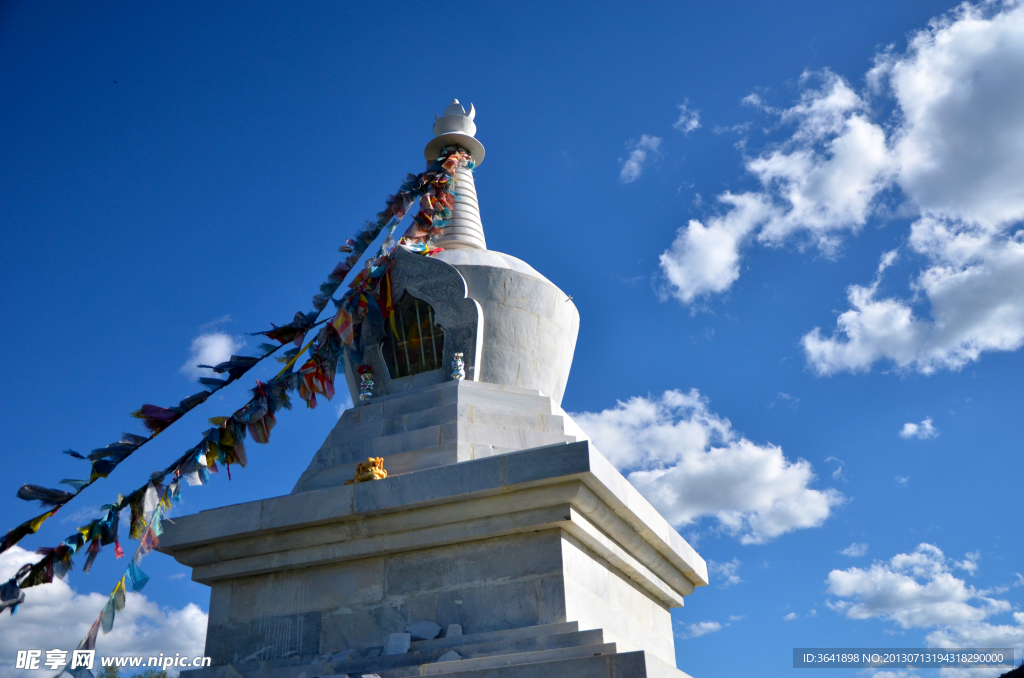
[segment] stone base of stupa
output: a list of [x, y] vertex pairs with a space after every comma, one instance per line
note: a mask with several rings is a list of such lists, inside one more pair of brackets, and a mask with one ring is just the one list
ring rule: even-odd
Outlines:
[[[224, 665], [181, 673], [184, 678], [292, 678], [325, 676], [363, 678], [403, 678], [417, 676], [445, 675], [456, 678], [689, 678], [687, 674], [646, 651], [617, 652], [617, 643], [605, 643], [602, 629], [580, 631], [578, 622], [569, 622], [423, 641], [413, 641], [408, 652], [401, 655], [354, 657], [338, 662], [330, 660], [313, 663], [273, 661]], [[453, 651], [462, 658], [444, 658]]]
[[[587, 440], [546, 446], [417, 471], [372, 482], [326, 488], [189, 515], [166, 527], [160, 549], [193, 568], [193, 579], [212, 587], [206, 651], [214, 666], [182, 674], [192, 678], [293, 678], [337, 675], [394, 677], [453, 673], [469, 676], [677, 676], [670, 609], [683, 605], [683, 597], [707, 581], [705, 562]], [[461, 626], [463, 635], [412, 642], [407, 652], [388, 655], [389, 637], [420, 621]]]

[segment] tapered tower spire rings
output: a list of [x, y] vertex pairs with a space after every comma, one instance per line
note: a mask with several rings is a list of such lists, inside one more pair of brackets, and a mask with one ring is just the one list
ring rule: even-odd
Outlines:
[[[455, 203], [452, 212], [452, 216], [443, 236], [438, 238], [437, 245], [446, 249], [487, 249], [481, 219], [474, 179], [472, 170], [461, 166], [456, 171]], [[470, 154], [478, 167], [482, 163], [485, 153], [484, 147], [475, 137], [476, 127], [474, 120], [476, 112], [471, 103], [468, 113], [457, 99], [453, 99], [441, 117], [436, 115], [433, 130], [435, 137], [425, 147], [425, 157], [429, 163], [437, 159], [443, 148], [454, 145], [461, 147]]]

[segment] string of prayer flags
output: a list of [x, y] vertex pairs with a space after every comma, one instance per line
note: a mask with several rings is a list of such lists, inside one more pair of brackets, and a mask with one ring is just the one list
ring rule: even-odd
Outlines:
[[[290, 364], [299, 356], [298, 349], [333, 295], [369, 246], [386, 227], [389, 233], [372, 266], [361, 272], [352, 286], [366, 288], [366, 281], [378, 280], [386, 274], [390, 254], [396, 246], [390, 235], [414, 202], [420, 199], [420, 211], [401, 243], [427, 254], [426, 239], [438, 234], [454, 203], [454, 196], [450, 189], [454, 182], [454, 169], [461, 163], [472, 165], [472, 158], [452, 147], [445, 149], [427, 171], [418, 175], [409, 174], [396, 193], [388, 197], [385, 208], [338, 249], [348, 257], [337, 264], [312, 300], [314, 310], [307, 313], [297, 312], [291, 323], [259, 333], [284, 345], [293, 341], [296, 347], [282, 358]], [[199, 382], [209, 390], [185, 398], [175, 408], [145, 404], [131, 415], [139, 419], [152, 434], [149, 438], [127, 434], [119, 441], [85, 456], [70, 449], [66, 454], [93, 462], [89, 480], [66, 479], [60, 482], [73, 487], [74, 494], [27, 484], [19, 496], [46, 501], [58, 509], [99, 478], [106, 478], [120, 462], [218, 390], [238, 379], [259, 362], [280, 347], [261, 343], [262, 356], [232, 356], [229, 360], [213, 366], [202, 366], [227, 376], [226, 380], [202, 376]], [[337, 360], [342, 352], [326, 339], [317, 343], [316, 352], [300, 369], [302, 380], [300, 394], [310, 407], [315, 407], [315, 396], [319, 393], [331, 400]], [[358, 325], [366, 314], [370, 300], [364, 291], [349, 300], [359, 312], [357, 321], [341, 302], [333, 324], [342, 345], [352, 347], [361, 363], [362, 353]], [[0, 553], [38, 529], [52, 513], [47, 512], [8, 532], [0, 544]], [[246, 423], [255, 442], [266, 442], [276, 421], [271, 411], [269, 418], [253, 417]], [[239, 455], [231, 459], [245, 465], [243, 446]]]
[[146, 403], [131, 415], [143, 420], [145, 427], [152, 432], [149, 438], [125, 432], [118, 441], [84, 455], [70, 449], [63, 452], [69, 456], [92, 462], [89, 480], [65, 479], [60, 482], [73, 488], [73, 493], [60, 490], [25, 484], [16, 495], [25, 500], [39, 500], [43, 506], [54, 506], [53, 511], [41, 515], [9, 531], [0, 542], [0, 554], [29, 534], [35, 533], [52, 513], [71, 500], [99, 478], [106, 478], [125, 459], [188, 412], [206, 401], [210, 394], [239, 378], [247, 371], [279, 348], [268, 344], [262, 344], [263, 355], [258, 357], [237, 356], [210, 368], [216, 373], [227, 373], [227, 380], [206, 379], [204, 383], [210, 390], [199, 392], [182, 400], [177, 407], [165, 408]]
[[[5, 591], [5, 599], [23, 601], [22, 589], [52, 582], [54, 576], [61, 578], [72, 568], [74, 555], [88, 544], [86, 562], [83, 570], [88, 572], [102, 547], [113, 542], [117, 558], [125, 556], [117, 537], [119, 512], [126, 507], [130, 509], [130, 537], [139, 540], [139, 545], [101, 615], [101, 626], [106, 633], [113, 625], [116, 613], [123, 608], [126, 582], [137, 592], [150, 580], [140, 566], [141, 559], [158, 546], [162, 514], [179, 496], [181, 478], [192, 484], [206, 484], [210, 472], [217, 472], [217, 461], [223, 462], [229, 470], [232, 463], [246, 464], [243, 442], [247, 430], [254, 432], [254, 440], [265, 442], [273, 425], [273, 414], [280, 408], [291, 408], [288, 392], [298, 387], [300, 374], [290, 371], [291, 364], [267, 384], [258, 381], [249, 402], [229, 417], [215, 417], [211, 421], [216, 427], [205, 432], [201, 443], [192, 448], [166, 468], [152, 473], [148, 482], [127, 495], [119, 495], [117, 502], [103, 506], [104, 515], [83, 526], [56, 547], [39, 549], [42, 559], [21, 569]], [[112, 444], [101, 450], [121, 454], [118, 446]], [[165, 486], [164, 479], [172, 473], [174, 478]]]
[[[149, 438], [125, 432], [119, 440], [85, 455], [70, 449], [63, 452], [75, 458], [92, 462], [89, 480], [65, 479], [60, 482], [73, 488], [72, 492], [26, 484], [19, 489], [17, 496], [25, 500], [39, 500], [43, 506], [54, 506], [53, 511], [42, 514], [8, 532], [0, 543], [0, 554], [29, 534], [35, 533], [51, 514], [71, 500], [99, 478], [106, 478], [121, 462], [186, 413], [206, 401], [212, 391], [202, 391], [182, 400], [177, 407], [167, 408], [147, 404], [131, 415], [143, 420], [144, 424], [152, 433]], [[230, 360], [215, 366], [214, 371], [228, 372], [229, 379], [225, 384], [235, 379], [262, 359], [242, 356], [232, 356]], [[267, 349], [264, 358], [278, 347], [264, 345]]]
[[[102, 622], [102, 612], [98, 618], [94, 621], [87, 634], [79, 644], [76, 650], [95, 650], [96, 643], [98, 632]], [[90, 669], [83, 665], [72, 668], [70, 666], [64, 670], [74, 678], [94, 678], [94, 675]]]
[[[301, 345], [307, 332], [333, 295], [370, 245], [386, 227], [391, 233], [418, 197], [423, 207], [422, 197], [427, 197], [427, 205], [447, 204], [449, 208], [454, 204], [451, 196], [439, 198], [436, 188], [438, 172], [442, 170], [453, 171], [455, 165], [446, 168], [443, 163], [454, 153], [449, 152], [432, 165], [428, 171], [418, 175], [409, 174], [397, 192], [388, 197], [385, 209], [377, 214], [375, 220], [366, 222], [354, 238], [350, 238], [338, 250], [349, 255], [335, 267], [312, 300], [315, 313], [296, 313], [293, 321], [287, 325], [258, 333], [278, 341], [283, 345], [292, 341], [297, 347]], [[389, 233], [388, 241], [382, 249], [389, 251], [394, 245]]]
[[6, 533], [5, 537], [0, 544], [0, 553], [2, 553], [17, 543], [27, 535], [36, 533], [44, 522], [54, 514], [58, 510], [55, 508], [25, 522]]
[[[446, 147], [427, 171], [415, 178], [420, 209], [398, 244], [420, 254], [430, 255], [440, 250], [436, 246], [436, 239], [448, 226], [454, 201], [455, 170], [462, 165], [472, 169], [474, 165], [471, 156], [455, 147]], [[349, 352], [354, 363], [363, 363], [363, 348], [361, 338], [361, 324], [371, 311], [380, 312], [383, 318], [391, 318], [393, 307], [389, 271], [396, 245], [389, 238], [390, 247], [382, 247], [377, 257], [367, 262], [365, 267], [350, 283], [350, 291], [343, 296], [334, 317], [328, 326]], [[300, 392], [309, 407], [315, 407], [315, 389], [312, 381]], [[311, 360], [304, 367], [315, 373], [318, 365]], [[325, 358], [331, 354], [328, 342], [323, 342]]]
[[[369, 313], [381, 313], [380, 290], [383, 280], [387, 297], [384, 304], [389, 316], [393, 308], [388, 275], [397, 244], [429, 256], [439, 250], [434, 243], [447, 225], [454, 202], [454, 170], [461, 164], [473, 167], [470, 156], [451, 146], [421, 175], [409, 175], [397, 195], [389, 196], [387, 208], [340, 249], [350, 255], [335, 268], [314, 299], [315, 313], [297, 314], [291, 324], [260, 333], [283, 344], [294, 341], [296, 348], [285, 354], [286, 367], [268, 383], [257, 381], [250, 400], [229, 417], [216, 417], [209, 420], [215, 427], [204, 432], [202, 440], [165, 469], [153, 473], [146, 484], [102, 508], [104, 515], [79, 529], [55, 548], [40, 549], [41, 561], [23, 567], [9, 583], [0, 588], [0, 601], [18, 601], [5, 606], [13, 608], [25, 599], [21, 589], [53, 581], [53, 576], [63, 577], [72, 567], [74, 554], [88, 545], [84, 571], [88, 572], [102, 547], [113, 542], [118, 559], [125, 554], [117, 537], [119, 510], [130, 507], [130, 536], [140, 542], [104, 608], [79, 648], [94, 649], [99, 627], [106, 633], [113, 628], [115, 617], [125, 606], [127, 584], [139, 592], [150, 579], [140, 567], [141, 559], [157, 546], [162, 512], [178, 498], [182, 478], [191, 485], [206, 485], [220, 460], [230, 472], [231, 463], [248, 464], [243, 441], [247, 433], [258, 443], [268, 443], [278, 409], [291, 409], [289, 392], [297, 390], [309, 407], [315, 407], [315, 394], [333, 397], [338, 362], [346, 350], [361, 353], [361, 322]], [[67, 454], [92, 463], [90, 481], [62, 480], [76, 490], [75, 494], [27, 485], [22, 497], [48, 502], [56, 507], [6, 534], [1, 551], [35, 530], [60, 507], [99, 477], [104, 477], [124, 459], [218, 389], [236, 379], [280, 347], [262, 343], [263, 357], [232, 356], [229, 360], [209, 368], [228, 377], [206, 385], [213, 390], [188, 397], [174, 409], [145, 405], [133, 414], [154, 434], [147, 438], [127, 433], [118, 441], [85, 456], [68, 449]], [[364, 251], [385, 226], [391, 230], [380, 249], [350, 284], [350, 291], [336, 302], [337, 313], [304, 348], [302, 343], [309, 331], [318, 326], [317, 317]], [[391, 237], [395, 227], [418, 196], [421, 210], [398, 244]], [[293, 363], [309, 349], [309, 359], [293, 372]], [[162, 482], [171, 473], [173, 480], [166, 485]]]
[[49, 489], [36, 485], [24, 484], [17, 492], [17, 497], [24, 500], [29, 501], [38, 500], [43, 507], [57, 507], [61, 506], [74, 497], [74, 493], [69, 492], [57, 489]]
[[261, 357], [243, 356], [232, 355], [228, 361], [222, 362], [214, 366], [206, 365], [197, 365], [201, 368], [208, 368], [219, 374], [228, 373], [230, 380], [235, 380], [243, 375], [256, 364], [261, 360]]
[[143, 420], [144, 426], [154, 434], [158, 434], [176, 421], [193, 408], [205, 402], [210, 395], [210, 391], [202, 391], [182, 400], [177, 407], [166, 408], [149, 404], [145, 404], [138, 410], [130, 414], [134, 417]]
[[306, 333], [314, 324], [319, 312], [318, 310], [315, 314], [298, 312], [295, 315], [293, 321], [283, 326], [279, 327], [271, 323], [273, 329], [261, 332], [253, 333], [253, 335], [264, 335], [271, 339], [279, 341], [283, 345], [289, 343], [293, 343], [297, 346], [301, 346]]

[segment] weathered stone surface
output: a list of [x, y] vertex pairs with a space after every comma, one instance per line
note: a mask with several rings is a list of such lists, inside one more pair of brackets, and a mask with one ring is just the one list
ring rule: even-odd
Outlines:
[[208, 625], [205, 655], [211, 657], [214, 664], [240, 663], [256, 661], [295, 654], [319, 654], [320, 626], [320, 613], [306, 613], [267, 617], [247, 622]]
[[463, 635], [463, 631], [461, 625], [457, 624], [449, 624], [447, 627], [444, 638], [451, 638], [460, 637]]

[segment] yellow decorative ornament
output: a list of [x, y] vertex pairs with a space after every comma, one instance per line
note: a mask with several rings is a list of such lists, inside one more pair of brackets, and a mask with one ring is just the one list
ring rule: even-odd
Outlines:
[[387, 472], [383, 467], [383, 457], [369, 457], [367, 461], [358, 464], [354, 478], [345, 482], [346, 485], [363, 482], [387, 478]]

